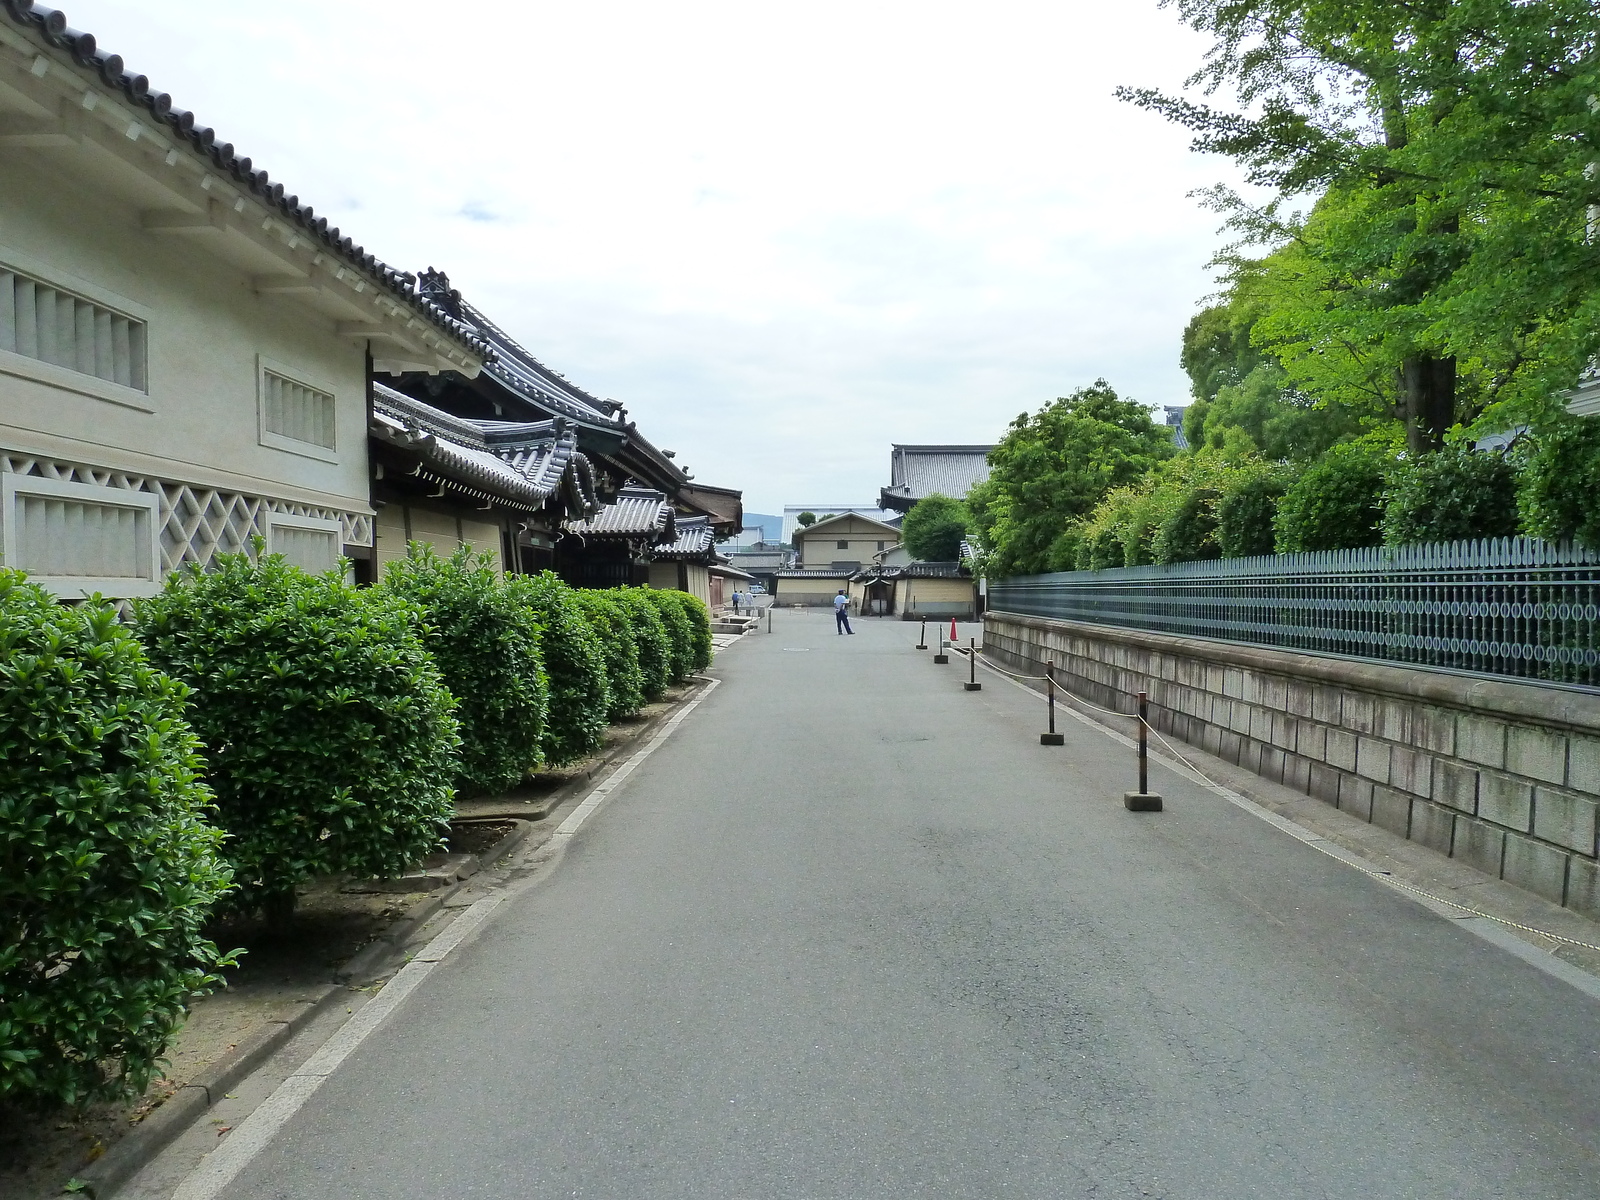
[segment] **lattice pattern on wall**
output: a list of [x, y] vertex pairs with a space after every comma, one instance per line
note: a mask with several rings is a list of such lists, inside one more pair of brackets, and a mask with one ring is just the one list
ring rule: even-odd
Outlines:
[[339, 521], [344, 545], [373, 545], [373, 519], [367, 515], [164, 480], [75, 463], [0, 453], [0, 469], [23, 475], [62, 480], [131, 491], [156, 493], [160, 498], [162, 571], [170, 572], [192, 561], [206, 567], [216, 555], [249, 549], [255, 536], [265, 536], [265, 514], [269, 512]]

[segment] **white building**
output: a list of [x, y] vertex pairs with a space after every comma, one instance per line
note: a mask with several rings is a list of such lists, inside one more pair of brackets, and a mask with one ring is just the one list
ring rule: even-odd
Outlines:
[[371, 370], [477, 373], [488, 350], [481, 339], [416, 292], [414, 281], [379, 262], [145, 80], [49, 10], [33, 11], [25, 0], [0, 8], [0, 544], [6, 565], [21, 567], [59, 595], [146, 596], [180, 564], [247, 547], [256, 535], [306, 568], [327, 569], [341, 553], [370, 563], [373, 534], [367, 444]]

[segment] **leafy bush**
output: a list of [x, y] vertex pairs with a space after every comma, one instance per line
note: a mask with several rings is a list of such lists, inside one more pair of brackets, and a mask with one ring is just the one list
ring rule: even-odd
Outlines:
[[1571, 540], [1592, 549], [1600, 550], [1600, 419], [1563, 417], [1535, 431], [1523, 468], [1518, 507], [1523, 526], [1530, 535], [1557, 542]]
[[1280, 553], [1365, 547], [1381, 544], [1380, 523], [1383, 516], [1383, 496], [1386, 474], [1393, 461], [1380, 449], [1364, 443], [1345, 443], [1334, 447], [1297, 477], [1278, 503], [1275, 520], [1275, 549]]
[[538, 575], [513, 577], [506, 582], [516, 599], [533, 611], [543, 628], [543, 658], [549, 686], [549, 713], [543, 740], [544, 758], [550, 764], [559, 765], [576, 761], [600, 749], [611, 703], [603, 648], [572, 588], [549, 570]]
[[1261, 473], [1250, 476], [1222, 496], [1217, 505], [1217, 542], [1223, 558], [1232, 558], [1273, 554], [1275, 549], [1275, 519], [1277, 503], [1286, 490], [1287, 484], [1276, 474]]
[[184, 1017], [188, 997], [219, 986], [218, 970], [232, 963], [200, 934], [207, 913], [229, 887], [230, 872], [217, 853], [222, 834], [205, 821], [213, 797], [200, 781], [199, 745], [184, 717], [186, 689], [150, 666], [140, 645], [101, 602], [65, 608], [17, 571], [0, 569], [0, 1097], [43, 1107], [131, 1097], [142, 1091]]
[[448, 561], [440, 558], [427, 543], [411, 542], [406, 560], [390, 563], [381, 588], [419, 605], [424, 614], [423, 640], [457, 702], [456, 714], [461, 730], [460, 770], [454, 782], [459, 795], [495, 794], [515, 785], [539, 763], [548, 706], [548, 689], [540, 646], [540, 625], [529, 608], [517, 600], [491, 564], [492, 560], [463, 544]]
[[651, 589], [638, 587], [612, 589], [608, 592], [626, 610], [638, 649], [644, 695], [648, 701], [658, 699], [671, 684], [673, 677], [673, 642], [660, 611], [650, 599]]
[[671, 647], [671, 678], [674, 683], [683, 682], [695, 668], [694, 630], [690, 618], [676, 597], [681, 594], [672, 589], [651, 589], [645, 591], [646, 598], [657, 610], [667, 631]]
[[906, 515], [902, 523], [901, 538], [907, 549], [915, 559], [926, 561], [955, 561], [959, 558], [961, 543], [966, 536], [970, 518], [965, 505], [961, 501], [935, 493], [917, 502]]
[[342, 872], [373, 876], [398, 875], [440, 844], [449, 815], [460, 741], [452, 699], [424, 645], [420, 609], [384, 589], [356, 590], [336, 571], [313, 577], [272, 554], [255, 563], [243, 554], [218, 557], [210, 574], [194, 568], [170, 578], [160, 595], [138, 603], [139, 633], [153, 662], [194, 691], [192, 720], [209, 760], [208, 780], [214, 788], [243, 907], [262, 907], [279, 922], [288, 918], [297, 884], [312, 876]]
[[583, 610], [602, 649], [610, 703], [606, 717], [614, 722], [639, 710], [645, 701], [643, 673], [641, 667], [639, 643], [630, 606], [624, 603], [614, 590], [575, 589], [572, 594]]
[[1163, 565], [1219, 558], [1221, 553], [1217, 537], [1218, 520], [1216, 510], [1220, 493], [1215, 488], [1197, 487], [1180, 493], [1177, 503], [1167, 514], [1155, 536], [1152, 549], [1155, 562]]
[[1383, 522], [1384, 541], [1391, 546], [1426, 544], [1476, 538], [1511, 537], [1517, 533], [1517, 483], [1515, 470], [1502, 454], [1475, 451], [1469, 442], [1460, 441], [1404, 465], [1391, 474]]
[[1104, 525], [1086, 529], [1084, 538], [1079, 543], [1079, 569], [1100, 570], [1123, 566], [1123, 546], [1117, 530], [1114, 526]]
[[709, 608], [696, 596], [682, 591], [674, 594], [691, 625], [691, 639], [693, 651], [693, 668], [699, 670], [710, 666], [713, 658], [713, 642]]

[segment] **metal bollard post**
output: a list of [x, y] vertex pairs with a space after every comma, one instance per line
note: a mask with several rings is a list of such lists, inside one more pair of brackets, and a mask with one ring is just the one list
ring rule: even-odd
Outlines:
[[975, 637], [969, 637], [969, 680], [963, 685], [965, 691], [978, 691], [982, 689], [982, 684], [977, 681], [975, 676], [976, 660]]
[[767, 623], [767, 631], [770, 635], [772, 631], [772, 612], [773, 604], [769, 603], [766, 609]]
[[1053, 677], [1054, 661], [1050, 660], [1046, 666], [1048, 731], [1040, 735], [1040, 745], [1064, 746], [1064, 735], [1055, 730], [1055, 685]]
[[1124, 792], [1124, 806], [1131, 811], [1162, 811], [1162, 796], [1148, 791], [1147, 745], [1148, 733], [1148, 692], [1142, 691], [1137, 693], [1138, 707], [1138, 742], [1139, 788], [1138, 792]]
[[938, 636], [938, 644], [937, 651], [932, 660], [933, 664], [943, 665], [949, 663], [948, 650], [951, 644], [946, 640], [942, 632]]
[[921, 631], [918, 644], [915, 648], [920, 651], [924, 651], [928, 648], [926, 642], [926, 617], [921, 620]]

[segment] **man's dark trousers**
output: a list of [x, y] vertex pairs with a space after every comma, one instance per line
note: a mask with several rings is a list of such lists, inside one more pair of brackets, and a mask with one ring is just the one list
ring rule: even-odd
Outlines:
[[847, 633], [853, 634], [848, 618], [847, 606], [841, 605], [836, 607], [836, 622], [837, 632], [842, 635]]

